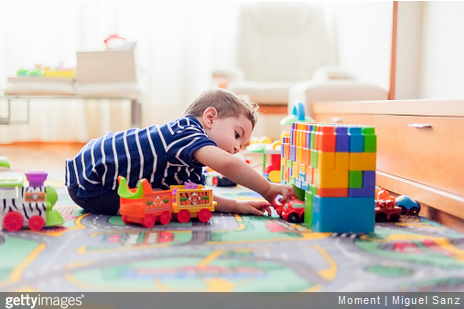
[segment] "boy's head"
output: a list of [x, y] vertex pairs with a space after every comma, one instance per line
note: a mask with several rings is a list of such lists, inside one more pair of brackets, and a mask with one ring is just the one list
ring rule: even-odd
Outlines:
[[258, 116], [257, 105], [251, 102], [248, 97], [238, 96], [224, 89], [213, 89], [203, 93], [193, 101], [184, 113], [184, 116], [192, 116], [198, 119], [202, 124], [209, 138], [215, 142], [219, 148], [233, 154], [238, 152], [244, 144], [248, 142], [257, 120]]
[[202, 117], [207, 108], [212, 107], [216, 109], [219, 118], [233, 117], [237, 118], [242, 115], [249, 119], [254, 129], [258, 119], [258, 107], [255, 103], [251, 102], [248, 96], [238, 96], [229, 91], [219, 88], [208, 90], [198, 96], [187, 108], [184, 113], [184, 116], [192, 116], [198, 118]]

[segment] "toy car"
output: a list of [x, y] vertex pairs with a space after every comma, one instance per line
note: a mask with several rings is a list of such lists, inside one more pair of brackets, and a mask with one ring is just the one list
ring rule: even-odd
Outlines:
[[421, 208], [420, 204], [411, 198], [407, 196], [403, 195], [397, 197], [395, 201], [397, 206], [401, 207], [403, 215], [407, 214], [416, 216], [420, 213]]
[[285, 220], [289, 222], [294, 223], [302, 222], [304, 219], [305, 205], [302, 201], [295, 199], [286, 202], [285, 203], [281, 208], [281, 214], [279, 214], [279, 210], [276, 209], [277, 213]]
[[402, 211], [401, 207], [396, 206], [394, 202], [394, 201], [388, 199], [386, 200], [375, 200], [375, 221], [378, 222], [386, 222], [384, 221], [398, 222], [400, 218], [400, 215]]

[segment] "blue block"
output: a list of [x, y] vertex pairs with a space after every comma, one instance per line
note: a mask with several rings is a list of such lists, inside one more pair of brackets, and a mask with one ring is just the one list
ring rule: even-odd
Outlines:
[[342, 197], [332, 198], [323, 198], [313, 194], [312, 207], [313, 211], [312, 216], [312, 230], [318, 232], [349, 233], [366, 233], [374, 231], [375, 217], [375, 204], [374, 197], [340, 198]]
[[375, 195], [375, 186], [373, 187], [369, 188], [348, 188], [348, 196], [351, 197], [374, 197]]
[[306, 182], [302, 182], [302, 189], [306, 191], [309, 191], [310, 189], [310, 187], [308, 183]]
[[295, 186], [301, 189], [302, 189], [302, 181], [299, 179], [295, 179]]
[[374, 171], [363, 171], [363, 182], [362, 187], [365, 188], [375, 188], [376, 178], [376, 172]]
[[296, 146], [292, 145], [290, 145], [290, 160], [292, 161], [296, 161]]
[[307, 130], [306, 137], [306, 148], [310, 149], [311, 147], [311, 130], [310, 128], [308, 132]]
[[350, 146], [349, 141], [348, 128], [344, 126], [337, 126], [335, 127], [336, 139], [336, 152], [349, 152]]
[[349, 140], [350, 148], [349, 152], [364, 152], [364, 136], [362, 133], [362, 128], [360, 127], [349, 127], [348, 130], [349, 136]]

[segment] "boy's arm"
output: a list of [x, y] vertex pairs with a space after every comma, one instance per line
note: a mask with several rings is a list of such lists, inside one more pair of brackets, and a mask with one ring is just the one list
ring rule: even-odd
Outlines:
[[217, 195], [213, 195], [214, 199], [217, 203], [217, 205], [214, 210], [218, 212], [231, 213], [242, 214], [263, 215], [265, 210], [271, 216], [271, 211], [269, 202], [263, 201], [240, 201], [233, 199], [224, 197]]
[[277, 195], [282, 194], [282, 202], [294, 195], [294, 190], [292, 186], [288, 186], [272, 183], [267, 180], [245, 162], [239, 158], [215, 146], [205, 146], [195, 151], [194, 155], [197, 160], [222, 174], [231, 180], [256, 192], [263, 196], [267, 201], [273, 205], [275, 204], [274, 200]]

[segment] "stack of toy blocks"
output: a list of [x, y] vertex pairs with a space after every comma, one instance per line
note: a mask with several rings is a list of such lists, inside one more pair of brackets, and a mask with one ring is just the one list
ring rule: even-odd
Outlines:
[[298, 199], [305, 201], [305, 217], [304, 222], [315, 231], [322, 232], [351, 233], [366, 233], [374, 230], [375, 216], [375, 181], [376, 159], [376, 137], [374, 127], [317, 123], [293, 123], [289, 137], [284, 137], [282, 141], [281, 166], [281, 179], [282, 183], [294, 185]]

